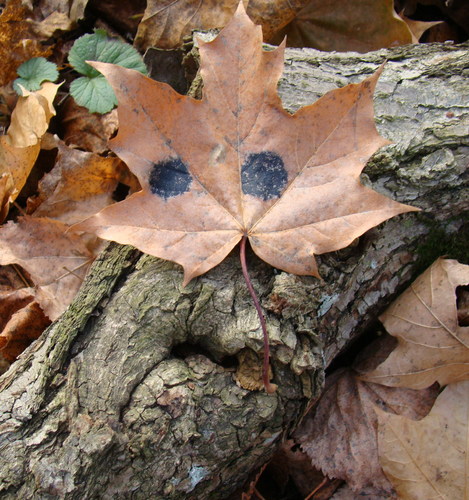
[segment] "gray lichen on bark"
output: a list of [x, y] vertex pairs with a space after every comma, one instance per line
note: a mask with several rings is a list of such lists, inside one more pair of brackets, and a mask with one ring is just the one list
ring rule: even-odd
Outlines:
[[0, 495], [4, 498], [223, 498], [243, 484], [250, 472], [267, 460], [282, 437], [295, 426], [309, 400], [320, 395], [324, 366], [372, 323], [397, 292], [405, 286], [422, 265], [421, 247], [437, 232], [440, 243], [467, 232], [467, 164], [469, 119], [467, 75], [469, 59], [467, 47], [431, 45], [406, 47], [366, 54], [326, 54], [304, 49], [287, 49], [285, 72], [279, 90], [289, 111], [310, 103], [327, 90], [364, 79], [386, 59], [387, 63], [376, 90], [376, 120], [381, 134], [394, 142], [372, 157], [362, 180], [393, 199], [420, 207], [424, 212], [397, 217], [370, 231], [349, 248], [317, 258], [323, 280], [280, 273], [249, 255], [249, 267], [266, 313], [271, 338], [274, 381], [280, 388], [273, 396], [239, 387], [235, 380], [235, 369], [242, 352], [262, 354], [262, 335], [243, 280], [235, 251], [218, 267], [182, 288], [182, 272], [176, 265], [137, 253], [134, 249], [111, 244], [95, 264], [76, 301], [0, 380]]

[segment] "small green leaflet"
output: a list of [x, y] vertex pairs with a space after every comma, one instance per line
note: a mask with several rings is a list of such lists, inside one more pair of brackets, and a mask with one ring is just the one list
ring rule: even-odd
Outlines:
[[85, 35], [76, 40], [69, 54], [69, 62], [75, 70], [84, 76], [73, 81], [70, 87], [70, 92], [78, 104], [85, 107], [92, 113], [96, 112], [103, 114], [109, 112], [118, 103], [113, 90], [102, 74], [90, 66], [86, 61], [96, 61], [112, 63], [127, 68], [136, 70], [143, 74], [147, 75], [147, 70], [142, 58], [138, 51], [128, 44], [117, 40], [108, 39], [106, 32], [98, 29], [94, 34]]
[[20, 86], [30, 91], [36, 91], [40, 89], [41, 85], [44, 81], [48, 81], [55, 82], [59, 75], [57, 67], [54, 63], [48, 61], [43, 57], [37, 57], [29, 60], [20, 65], [16, 73], [20, 76], [13, 82], [13, 87], [17, 94], [21, 96], [22, 92]]

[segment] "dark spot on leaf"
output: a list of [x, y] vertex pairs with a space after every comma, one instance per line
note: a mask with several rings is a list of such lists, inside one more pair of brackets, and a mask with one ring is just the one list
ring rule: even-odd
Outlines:
[[151, 192], [167, 200], [169, 198], [180, 195], [189, 191], [192, 180], [192, 178], [186, 166], [180, 158], [170, 158], [159, 162], [155, 163], [150, 174], [149, 181]]
[[265, 152], [248, 154], [249, 155], [243, 164], [241, 170], [241, 177], [242, 189], [244, 193], [266, 200], [280, 197], [288, 180], [288, 175], [281, 157], [276, 153], [269, 151]]

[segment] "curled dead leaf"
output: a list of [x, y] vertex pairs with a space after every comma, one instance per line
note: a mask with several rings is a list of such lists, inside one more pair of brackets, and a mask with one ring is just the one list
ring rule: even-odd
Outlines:
[[2, 317], [0, 339], [0, 354], [7, 362], [13, 362], [24, 349], [30, 345], [32, 341], [38, 338], [51, 321], [44, 314], [38, 303], [34, 300], [34, 296], [31, 289], [22, 289], [12, 292], [0, 292], [0, 310], [8, 309], [8, 314]]
[[11, 116], [11, 123], [7, 133], [6, 139], [11, 147], [24, 148], [38, 144], [41, 138], [48, 129], [50, 119], [55, 115], [55, 110], [53, 106], [53, 101], [60, 85], [49, 82], [44, 82], [40, 90], [33, 92], [23, 89], [23, 96], [19, 97], [17, 104]]
[[25, 147], [18, 147], [11, 146], [7, 136], [0, 136], [0, 197], [1, 201], [0, 212], [0, 222], [4, 220], [8, 212], [10, 204], [15, 200], [23, 187], [34, 165], [40, 150], [40, 145], [37, 143], [31, 146]]

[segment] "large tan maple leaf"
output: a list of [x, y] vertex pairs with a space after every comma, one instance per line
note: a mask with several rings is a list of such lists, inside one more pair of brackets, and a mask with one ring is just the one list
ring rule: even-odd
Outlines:
[[330, 92], [314, 104], [303, 108], [291, 115], [283, 109], [276, 88], [283, 66], [283, 46], [273, 51], [262, 51], [262, 28], [254, 25], [245, 13], [241, 2], [234, 17], [213, 42], [201, 44], [200, 49], [204, 94], [202, 100], [180, 95], [166, 84], [154, 81], [134, 71], [103, 63], [92, 63], [108, 79], [117, 94], [120, 129], [110, 146], [128, 165], [143, 186], [141, 191], [76, 225], [75, 229], [94, 232], [102, 238], [132, 245], [147, 253], [179, 263], [184, 267], [184, 283], [218, 265], [243, 237], [247, 236], [255, 253], [273, 266], [295, 274], [318, 276], [314, 255], [336, 250], [346, 246], [370, 228], [395, 215], [416, 209], [396, 202], [360, 184], [359, 176], [369, 156], [388, 142], [377, 133], [374, 121], [372, 97], [379, 71], [362, 82]]

